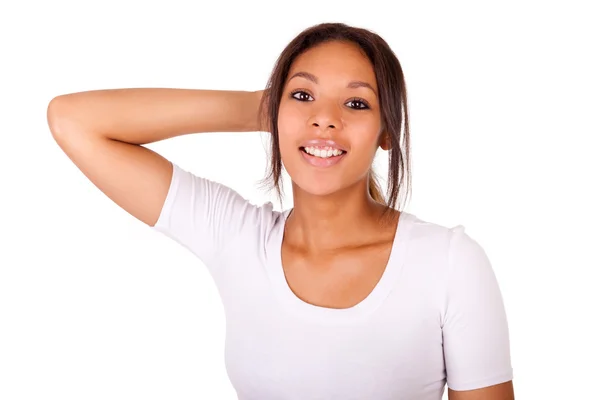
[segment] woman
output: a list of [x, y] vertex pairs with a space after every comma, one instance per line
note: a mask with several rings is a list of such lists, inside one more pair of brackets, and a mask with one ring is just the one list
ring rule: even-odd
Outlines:
[[[340, 24], [321, 24], [305, 30], [282, 51], [265, 91], [247, 92], [168, 89], [129, 89], [94, 91], [58, 96], [48, 106], [48, 120], [54, 139], [75, 164], [107, 196], [138, 219], [189, 248], [207, 265], [223, 300], [227, 324], [225, 357], [228, 373], [240, 399], [441, 399], [446, 382], [450, 400], [514, 398], [507, 321], [499, 288], [485, 251], [459, 227], [447, 228], [395, 209], [401, 183], [409, 180], [409, 136], [405, 84], [400, 63], [383, 39], [369, 31]], [[272, 135], [271, 172], [267, 180], [280, 192], [282, 164], [293, 180], [293, 209], [275, 212], [271, 203], [255, 207], [229, 187], [192, 174], [141, 145], [189, 133], [268, 130]], [[370, 168], [378, 148], [389, 152], [389, 184], [386, 202]]]

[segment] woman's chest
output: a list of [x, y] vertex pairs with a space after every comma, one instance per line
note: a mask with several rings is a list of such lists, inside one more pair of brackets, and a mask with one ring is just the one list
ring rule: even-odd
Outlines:
[[405, 398], [428, 398], [422, 395], [424, 390], [433, 390], [434, 396], [439, 388], [443, 389], [445, 379], [441, 332], [435, 322], [435, 317], [427, 321], [410, 312], [403, 315], [399, 308], [397, 317], [374, 315], [369, 321], [332, 325], [303, 322], [288, 315], [279, 317], [263, 315], [255, 319], [247, 318], [241, 323], [228, 321], [225, 355], [227, 370], [232, 383], [238, 392], [247, 394], [248, 398], [275, 399], [300, 399], [333, 398], [356, 399], [375, 398], [379, 400]]
[[351, 308], [367, 298], [379, 283], [385, 271], [390, 256], [391, 242], [361, 249], [332, 252], [315, 256], [308, 256], [292, 249], [284, 244], [282, 248], [282, 267], [286, 282], [290, 289], [298, 298], [307, 303], [316, 306], [337, 309]]
[[[392, 400], [401, 398], [440, 399], [445, 382], [442, 336], [440, 325], [439, 285], [421, 265], [391, 263], [388, 271], [398, 272], [385, 277], [376, 294], [358, 307], [343, 309], [327, 309], [303, 302], [288, 289], [302, 282], [292, 277], [286, 284], [279, 259], [274, 255], [272, 264], [250, 269], [245, 265], [241, 268], [232, 269], [222, 291], [227, 319], [225, 358], [228, 374], [241, 399], [321, 399], [328, 398]], [[361, 287], [355, 282], [366, 279], [359, 265], [345, 264], [346, 279], [323, 273], [305, 281], [307, 291], [317, 282], [322, 287], [309, 293], [324, 299], [323, 295], [329, 288], [338, 297], [342, 292], [339, 286]], [[328, 306], [339, 304], [341, 297], [324, 298]], [[360, 297], [347, 297], [344, 307], [359, 301]], [[304, 298], [314, 302], [317, 297]], [[249, 272], [240, 275], [240, 270]]]

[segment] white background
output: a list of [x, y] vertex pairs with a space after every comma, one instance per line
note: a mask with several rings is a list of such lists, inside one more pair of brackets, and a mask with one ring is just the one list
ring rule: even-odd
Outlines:
[[[598, 17], [591, 2], [442, 2], [324, 1], [276, 2], [128, 1], [64, 1], [4, 3], [0, 7], [1, 236], [0, 247], [0, 399], [236, 399], [223, 364], [224, 315], [218, 294], [205, 267], [190, 252], [123, 212], [90, 183], [53, 141], [46, 120], [46, 107], [54, 96], [78, 91], [127, 87], [156, 87], [255, 90], [263, 88], [280, 50], [304, 28], [323, 21], [344, 22], [376, 31], [388, 42], [401, 61], [408, 89], [412, 141], [413, 193], [406, 209], [423, 219], [447, 226], [460, 225], [487, 250], [502, 291], [509, 321], [516, 398], [525, 399], [587, 399], [597, 396], [600, 352], [597, 330], [600, 255], [598, 174], [599, 102]], [[276, 200], [256, 187], [266, 168], [266, 135], [257, 133], [210, 133], [180, 137], [148, 146], [186, 169], [229, 185], [255, 203]], [[291, 206], [289, 184], [284, 208]]]

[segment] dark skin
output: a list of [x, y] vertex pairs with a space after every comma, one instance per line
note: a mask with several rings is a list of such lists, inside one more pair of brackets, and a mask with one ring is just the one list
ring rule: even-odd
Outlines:
[[512, 380], [507, 382], [475, 390], [461, 391], [455, 391], [448, 388], [448, 399], [451, 400], [514, 400], [514, 390]]
[[[367, 192], [368, 172], [378, 146], [387, 151], [385, 136], [381, 131], [376, 79], [369, 61], [351, 44], [335, 42], [321, 45], [308, 51], [296, 59], [290, 70], [288, 81], [281, 102], [279, 118], [280, 145], [283, 162], [293, 181], [294, 209], [286, 224], [282, 253], [285, 272], [291, 289], [302, 299], [308, 303], [331, 308], [348, 308], [360, 302], [371, 292], [381, 277], [388, 260], [400, 212], [395, 211], [391, 219], [379, 222], [378, 216], [386, 206], [375, 202]], [[348, 152], [339, 164], [328, 168], [315, 168], [307, 163], [298, 149], [301, 141], [313, 138], [332, 139], [346, 148]], [[348, 89], [350, 81], [364, 82], [371, 87], [355, 85]]]
[[[358, 234], [356, 238], [348, 238], [346, 242], [329, 248], [312, 249], [306, 245], [304, 236], [305, 232], [297, 225], [286, 226], [282, 248], [282, 260], [287, 281], [292, 291], [301, 299], [308, 303], [329, 308], [349, 308], [359, 303], [368, 296], [380, 280], [388, 261], [390, 254], [395, 231], [395, 227], [388, 224], [382, 229], [377, 229], [376, 223], [371, 222], [371, 226], [366, 227], [363, 235]], [[395, 218], [397, 222], [399, 213], [395, 213]], [[293, 211], [288, 221], [292, 221]]]
[[[282, 98], [278, 122], [282, 162], [292, 178], [295, 209], [288, 219], [286, 240], [295, 241], [296, 236], [309, 253], [316, 254], [364, 245], [370, 242], [381, 242], [381, 224], [376, 217], [386, 207], [372, 200], [367, 191], [368, 172], [378, 147], [387, 150], [386, 136], [381, 129], [376, 79], [369, 60], [351, 44], [335, 42], [320, 45], [299, 56], [292, 65]], [[302, 141], [313, 138], [332, 139], [347, 149], [345, 159], [336, 165], [328, 168], [317, 168], [308, 164], [303, 158], [299, 147]], [[373, 89], [362, 86], [347, 88], [350, 81], [359, 81], [370, 85]], [[397, 216], [387, 223], [395, 227]], [[300, 72], [305, 72], [311, 75], [294, 76]]]
[[[291, 67], [281, 102], [278, 125], [282, 160], [293, 181], [294, 208], [286, 223], [282, 251], [282, 259], [285, 275], [291, 290], [303, 301], [317, 306], [340, 309], [352, 307], [365, 299], [378, 283], [386, 267], [391, 250], [400, 212], [394, 211], [389, 219], [377, 218], [386, 206], [373, 201], [368, 192], [368, 172], [378, 148], [389, 150], [388, 136], [381, 129], [376, 77], [370, 62], [355, 44], [343, 42], [330, 42], [314, 47], [297, 58]], [[344, 159], [330, 168], [315, 168], [304, 160], [299, 149], [301, 141], [315, 138], [332, 139], [349, 150]], [[512, 400], [514, 396], [512, 381], [475, 390], [463, 391], [448, 390], [448, 400]], [[349, 86], [349, 82], [363, 82]]]

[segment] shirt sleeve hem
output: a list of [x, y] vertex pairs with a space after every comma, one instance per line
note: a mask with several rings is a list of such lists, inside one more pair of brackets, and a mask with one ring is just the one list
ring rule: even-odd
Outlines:
[[178, 178], [179, 176], [177, 168], [179, 167], [175, 163], [171, 163], [172, 165], [172, 174], [170, 183], [168, 191], [157, 221], [151, 228], [157, 231], [163, 232], [168, 229], [168, 221], [175, 196], [179, 182]]
[[489, 378], [464, 383], [448, 382], [448, 388], [455, 391], [462, 391], [479, 389], [507, 382], [513, 380], [513, 372], [512, 367], [508, 372]]

